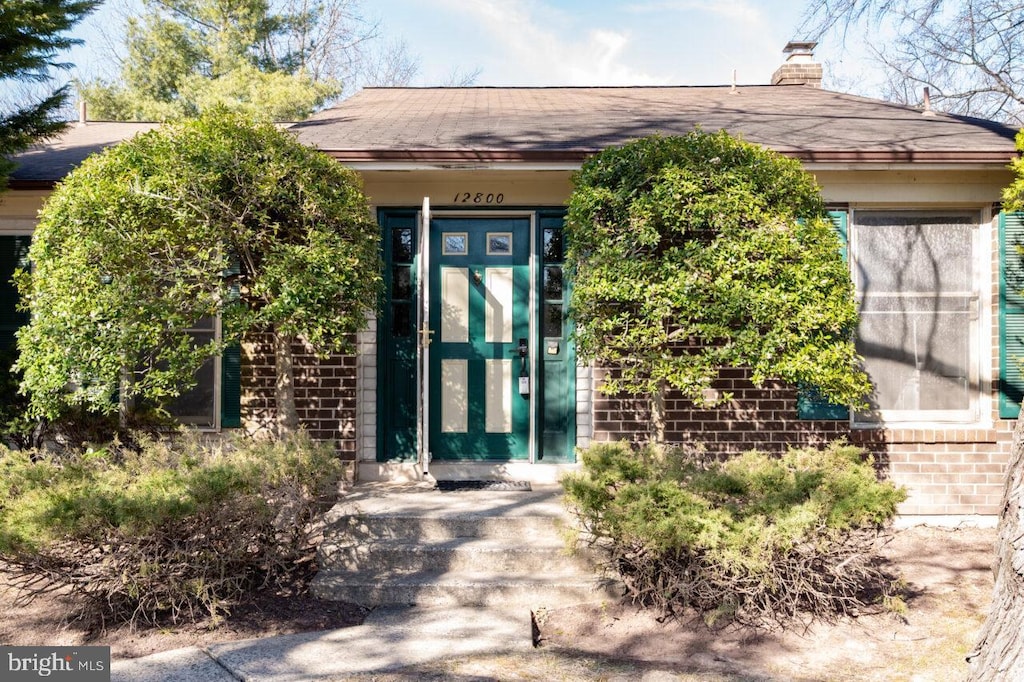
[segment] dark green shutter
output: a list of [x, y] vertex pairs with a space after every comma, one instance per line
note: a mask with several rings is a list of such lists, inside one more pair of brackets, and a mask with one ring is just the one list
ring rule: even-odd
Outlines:
[[[236, 428], [241, 426], [241, 347], [236, 343], [225, 348], [221, 355], [220, 427], [225, 428]], [[240, 275], [240, 264], [236, 256], [232, 260], [231, 267], [223, 274], [227, 277]], [[238, 288], [236, 283], [232, 288], [232, 295], [237, 298], [238, 294]]]
[[999, 218], [999, 382], [999, 417], [1006, 419], [1015, 419], [1019, 416], [1024, 392], [1024, 375], [1021, 365], [1024, 360], [1024, 213], [1011, 213], [1001, 212]]
[[236, 344], [224, 349], [221, 359], [221, 427], [226, 428], [241, 427], [241, 347]]
[[28, 268], [28, 252], [31, 236], [6, 236], [0, 236], [0, 351], [12, 347], [15, 343], [15, 332], [29, 321], [29, 313], [17, 310], [19, 295], [16, 288], [11, 280], [16, 268]]
[[[816, 388], [809, 386], [800, 386], [797, 399], [797, 413], [799, 419], [818, 420], [849, 420], [849, 410], [847, 406], [833, 403], [822, 397]], [[846, 211], [830, 211], [829, 214], [841, 242], [841, 253], [844, 260], [848, 260], [848, 215]]]

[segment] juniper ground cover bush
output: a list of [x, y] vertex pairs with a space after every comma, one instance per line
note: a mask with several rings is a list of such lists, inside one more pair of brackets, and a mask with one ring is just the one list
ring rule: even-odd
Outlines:
[[818, 618], [828, 620], [876, 605], [900, 608], [899, 580], [880, 563], [875, 549], [905, 492], [891, 483], [879, 480], [870, 457], [862, 450], [839, 442], [824, 449], [795, 449], [779, 457], [752, 451], [724, 462], [708, 461], [684, 451], [649, 447], [636, 452], [626, 444], [597, 444], [582, 453], [583, 471], [564, 478], [567, 502], [582, 524], [581, 540], [596, 545], [605, 553], [608, 568], [624, 583], [628, 595], [636, 602], [676, 617], [689, 608], [701, 612], [709, 625], [736, 622], [769, 629]]

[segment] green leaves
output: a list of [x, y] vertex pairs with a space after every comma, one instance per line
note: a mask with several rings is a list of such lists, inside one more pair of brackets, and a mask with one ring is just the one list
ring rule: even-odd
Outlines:
[[[356, 174], [267, 123], [256, 123], [240, 115], [220, 111], [193, 121], [163, 127], [89, 158], [58, 187], [43, 209], [31, 249], [32, 272], [18, 274], [19, 288], [33, 321], [19, 333], [23, 387], [31, 396], [33, 414], [52, 418], [71, 405], [109, 413], [117, 408], [112, 396], [161, 403], [186, 389], [200, 364], [252, 329], [272, 328], [303, 337], [321, 353], [345, 349], [377, 301], [381, 280], [377, 232]], [[221, 316], [223, 341], [197, 346], [187, 331], [202, 319]]]
[[[51, 76], [50, 69], [69, 66], [55, 61], [55, 57], [62, 51], [82, 41], [65, 36], [67, 31], [99, 4], [99, 0], [7, 0], [0, 5], [0, 83], [21, 80], [39, 82], [48, 80]], [[27, 148], [34, 141], [60, 132], [67, 125], [55, 117], [67, 98], [68, 88], [63, 87], [37, 101], [14, 103], [12, 97], [5, 95], [4, 107], [0, 106], [0, 190], [6, 183], [6, 177], [13, 165], [4, 157]]]
[[[146, 2], [143, 14], [128, 21], [120, 80], [112, 83], [98, 80], [78, 84], [81, 98], [90, 103], [94, 115], [101, 119], [165, 121], [194, 116], [222, 107], [254, 115], [264, 115], [276, 121], [302, 120], [341, 92], [341, 84], [335, 79], [313, 73], [311, 51], [322, 49], [317, 40], [322, 30], [346, 31], [345, 20], [338, 13], [328, 19], [328, 10], [319, 4], [308, 12], [296, 14], [273, 13], [265, 0], [203, 0], [196, 2], [177, 0]], [[334, 23], [329, 28], [317, 26], [323, 20]]]
[[[1019, 156], [1011, 161], [1010, 168], [1014, 173], [1014, 179], [1008, 187], [1004, 188], [1003, 192], [1004, 210], [1011, 212], [1015, 212], [1024, 209], [1024, 160]], [[1024, 130], [1017, 132], [1016, 141], [1016, 146], [1019, 151], [1024, 151]]]
[[795, 618], [820, 616], [826, 618], [863, 608], [863, 596], [877, 590], [890, 595], [897, 585], [875, 562], [874, 534], [892, 520], [907, 491], [877, 477], [871, 458], [862, 450], [837, 441], [824, 449], [794, 449], [780, 456], [751, 451], [725, 462], [706, 461], [699, 454], [649, 446], [635, 452], [626, 443], [597, 443], [582, 452], [583, 469], [563, 478], [567, 503], [594, 545], [607, 555], [607, 566], [616, 573], [635, 602], [677, 615], [692, 606], [712, 619], [724, 614], [756, 626], [786, 625]]
[[578, 326], [576, 338], [581, 357], [605, 361], [622, 367], [621, 378], [607, 389], [650, 394], [665, 382], [701, 403], [721, 366], [750, 366], [756, 383], [772, 378], [817, 386], [824, 395], [837, 402], [858, 403], [869, 391], [868, 379], [859, 368], [849, 331], [857, 326], [852, 285], [815, 182], [796, 161], [725, 134], [697, 131], [683, 137], [650, 137], [600, 153], [587, 162], [576, 176], [567, 219], [568, 262], [575, 274], [570, 310]]
[[43, 453], [30, 450], [12, 451], [0, 446], [0, 556], [27, 571], [56, 578], [50, 589], [68, 589], [102, 609], [101, 616], [129, 622], [201, 610], [215, 612], [225, 601], [283, 579], [311, 558], [311, 522], [332, 505], [343, 466], [330, 443], [315, 443], [305, 434], [276, 442], [244, 440], [225, 441], [212, 448], [197, 432], [182, 432], [157, 439], [139, 438], [131, 448], [116, 443], [83, 452]]

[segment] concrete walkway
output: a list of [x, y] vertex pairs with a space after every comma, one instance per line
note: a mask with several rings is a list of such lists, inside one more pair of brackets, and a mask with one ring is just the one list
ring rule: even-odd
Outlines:
[[362, 625], [334, 630], [216, 644], [204, 649], [192, 647], [112, 663], [112, 680], [128, 682], [210, 682], [259, 681], [342, 680], [355, 675], [382, 673], [468, 655], [531, 650], [532, 630], [529, 610], [518, 606], [514, 612], [492, 607], [484, 608], [465, 607], [440, 609], [395, 608], [374, 610]]

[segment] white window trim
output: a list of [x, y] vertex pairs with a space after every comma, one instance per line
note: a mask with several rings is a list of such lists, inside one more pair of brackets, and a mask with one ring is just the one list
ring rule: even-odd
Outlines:
[[872, 421], [859, 420], [856, 410], [850, 410], [850, 426], [856, 429], [898, 428], [905, 429], [944, 428], [951, 426], [971, 428], [989, 428], [993, 425], [992, 416], [993, 403], [991, 394], [993, 354], [996, 350], [992, 335], [993, 315], [993, 243], [996, 227], [996, 217], [991, 206], [952, 204], [930, 205], [886, 205], [852, 204], [848, 207], [848, 262], [856, 293], [858, 282], [856, 265], [858, 229], [857, 213], [878, 212], [933, 214], [970, 212], [979, 215], [972, 241], [973, 296], [977, 299], [977, 317], [973, 333], [969, 335], [972, 379], [976, 386], [971, 396], [971, 407], [966, 410], [946, 411], [884, 410]]

